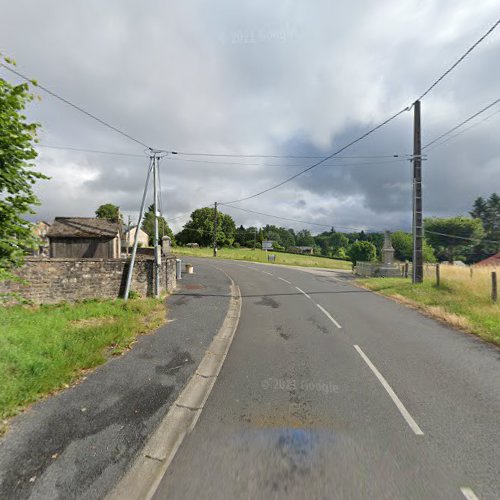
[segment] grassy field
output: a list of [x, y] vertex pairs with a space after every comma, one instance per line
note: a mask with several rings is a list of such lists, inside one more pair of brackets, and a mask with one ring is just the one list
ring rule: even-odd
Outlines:
[[34, 307], [17, 306], [0, 308], [1, 335], [0, 340], [0, 418], [4, 419], [15, 414], [29, 404], [46, 395], [68, 386], [82, 375], [83, 371], [104, 363], [109, 356], [120, 353], [130, 345], [138, 335], [151, 331], [165, 322], [165, 305], [160, 299], [133, 299], [126, 303], [122, 300], [86, 301], [81, 303]]
[[[275, 263], [278, 264], [309, 267], [321, 267], [335, 269], [351, 270], [352, 266], [350, 262], [309, 255], [292, 254], [275, 252], [270, 251], [269, 253], [276, 255]], [[218, 250], [218, 257], [228, 259], [241, 260], [265, 263], [267, 262], [267, 257], [266, 252], [260, 249], [255, 250], [243, 248], [222, 248]], [[177, 247], [173, 249], [173, 253], [180, 256], [212, 257], [214, 251], [210, 248], [197, 248]]]
[[411, 279], [393, 278], [371, 278], [357, 280], [363, 285], [370, 289], [377, 291], [420, 309], [426, 313], [451, 325], [475, 334], [488, 341], [500, 345], [500, 303], [493, 304], [491, 298], [491, 269], [485, 268], [474, 268], [472, 278], [469, 267], [449, 266], [441, 265], [441, 284], [439, 289], [436, 285], [435, 266], [426, 266], [424, 284], [412, 285]]

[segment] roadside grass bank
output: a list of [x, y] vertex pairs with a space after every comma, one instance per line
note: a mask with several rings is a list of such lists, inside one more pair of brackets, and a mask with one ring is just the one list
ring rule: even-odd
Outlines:
[[428, 315], [444, 322], [452, 326], [477, 335], [487, 341], [500, 345], [500, 303], [494, 304], [491, 299], [491, 269], [485, 268], [474, 268], [471, 276], [469, 268], [460, 268], [456, 266], [441, 266], [441, 275], [440, 286], [436, 286], [435, 268], [430, 266], [425, 268], [424, 283], [413, 285], [410, 279], [396, 278], [370, 278], [358, 279], [357, 282], [371, 290], [376, 291], [421, 310]]
[[[279, 264], [295, 266], [312, 267], [320, 267], [334, 269], [352, 270], [352, 266], [351, 262], [310, 255], [306, 255], [286, 253], [269, 251], [269, 253], [275, 255], [276, 259], [274, 263]], [[267, 255], [266, 251], [260, 249], [234, 248], [219, 248], [217, 257], [236, 260], [242, 260], [254, 262], [267, 263]], [[175, 247], [172, 252], [178, 256], [213, 257], [213, 249], [205, 247], [201, 248]]]
[[[4, 419], [14, 415], [40, 398], [70, 385], [83, 375], [84, 371], [104, 363], [110, 356], [120, 354], [131, 345], [137, 336], [152, 331], [165, 322], [165, 303], [159, 299], [148, 298], [128, 300], [91, 300], [73, 304], [38, 306], [17, 306], [0, 308], [0, 418]], [[3, 429], [0, 424], [0, 436]]]

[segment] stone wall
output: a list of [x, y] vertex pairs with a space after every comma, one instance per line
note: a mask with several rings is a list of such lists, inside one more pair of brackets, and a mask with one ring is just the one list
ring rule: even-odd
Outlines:
[[354, 271], [355, 275], [363, 277], [401, 277], [402, 275], [401, 270], [398, 265], [394, 264], [387, 264], [376, 262], [357, 262]]
[[[129, 264], [126, 259], [96, 259], [44, 258], [30, 257], [25, 259], [25, 264], [16, 273], [28, 283], [7, 282], [0, 282], [0, 294], [11, 293], [18, 293], [27, 300], [36, 304], [46, 304], [95, 298], [115, 298], [123, 296]], [[131, 289], [143, 296], [153, 295], [153, 260], [148, 258], [138, 258], [135, 265]], [[175, 264], [175, 256], [170, 256], [162, 258], [161, 281], [161, 290], [170, 292], [174, 290], [176, 285]]]

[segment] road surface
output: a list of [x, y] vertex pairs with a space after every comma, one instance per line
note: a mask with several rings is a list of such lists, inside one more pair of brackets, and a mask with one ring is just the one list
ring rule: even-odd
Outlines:
[[320, 271], [305, 272], [291, 268], [232, 261], [193, 260], [196, 268], [215, 265], [228, 273], [240, 287], [243, 300], [241, 319], [230, 351], [209, 399], [194, 431], [185, 439], [156, 491], [155, 499], [314, 498], [337, 499], [389, 498], [400, 499], [500, 499], [500, 351], [469, 335], [449, 329], [411, 309], [354, 286], [338, 272]]

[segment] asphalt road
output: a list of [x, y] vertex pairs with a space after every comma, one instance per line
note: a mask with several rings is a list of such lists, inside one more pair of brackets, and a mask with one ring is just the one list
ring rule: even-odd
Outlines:
[[[184, 441], [157, 490], [155, 499], [313, 498], [340, 499], [382, 498], [387, 499], [500, 499], [500, 351], [471, 336], [450, 329], [406, 307], [356, 287], [336, 272], [302, 271], [285, 267], [217, 260], [217, 265], [231, 275], [242, 291], [242, 314], [236, 335], [217, 382], [194, 431]], [[213, 265], [213, 261], [193, 259], [197, 270]]]

